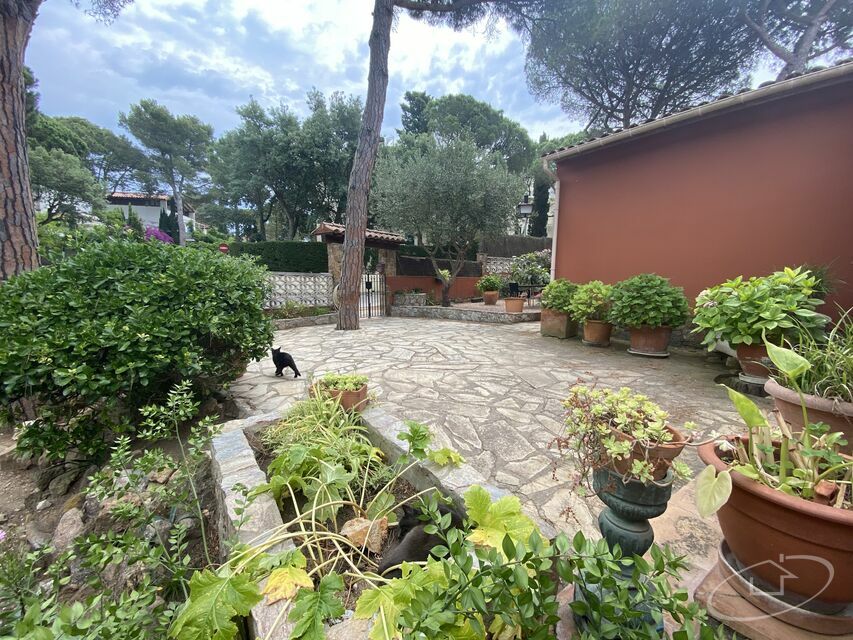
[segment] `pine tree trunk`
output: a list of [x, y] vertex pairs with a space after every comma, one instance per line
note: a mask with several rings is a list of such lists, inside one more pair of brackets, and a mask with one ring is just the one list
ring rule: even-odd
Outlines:
[[180, 189], [174, 189], [174, 197], [176, 209], [176, 218], [178, 223], [179, 241], [179, 246], [185, 246], [186, 244], [187, 231], [183, 213], [183, 201]]
[[30, 185], [25, 126], [25, 92], [23, 76], [24, 53], [41, 0], [0, 0], [0, 178], [2, 182], [2, 207], [0, 211], [0, 281], [39, 266], [38, 243], [35, 220], [35, 212]]
[[370, 60], [367, 95], [347, 195], [346, 226], [343, 248], [341, 279], [339, 291], [340, 307], [337, 329], [349, 330], [359, 329], [359, 298], [367, 222], [367, 206], [372, 173], [377, 156], [388, 82], [388, 60], [390, 45], [390, 34], [393, 21], [394, 0], [375, 0], [372, 31], [370, 37]]

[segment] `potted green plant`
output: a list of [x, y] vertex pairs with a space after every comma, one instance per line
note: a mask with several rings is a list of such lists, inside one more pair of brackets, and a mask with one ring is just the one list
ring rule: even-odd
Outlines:
[[764, 381], [769, 375], [769, 362], [763, 342], [764, 338], [778, 345], [785, 337], [790, 339], [802, 332], [819, 334], [829, 318], [815, 311], [824, 302], [815, 295], [820, 282], [808, 269], [785, 269], [767, 276], [744, 279], [740, 276], [704, 291], [697, 296], [694, 316], [695, 332], [705, 331], [703, 343], [712, 351], [719, 340], [726, 341], [737, 350], [738, 359], [745, 374]]
[[845, 453], [853, 454], [853, 317], [853, 308], [843, 313], [840, 318], [822, 340], [817, 340], [808, 332], [801, 333], [796, 340], [789, 344], [790, 348], [809, 362], [811, 366], [797, 379], [797, 388], [791, 385], [784, 374], [775, 372], [765, 384], [764, 389], [774, 400], [775, 406], [794, 432], [802, 432], [806, 421], [826, 423], [832, 432], [842, 432], [847, 443], [842, 448]]
[[[747, 433], [699, 446], [699, 457], [709, 466], [696, 477], [696, 501], [699, 514], [706, 517], [716, 513], [726, 543], [737, 560], [778, 593], [836, 605], [842, 608], [853, 600], [853, 586], [847, 569], [853, 556], [853, 512], [851, 502], [851, 478], [853, 474], [853, 459], [841, 453], [843, 434], [831, 432], [826, 424], [809, 422], [800, 433], [794, 432], [777, 412], [770, 421], [749, 397], [727, 387], [731, 400], [746, 424]], [[765, 342], [769, 357], [790, 388], [800, 391], [800, 382], [812, 368], [812, 364], [794, 351]], [[778, 564], [780, 555], [786, 559], [783, 573]]]
[[555, 337], [563, 339], [577, 335], [577, 324], [570, 312], [570, 306], [573, 297], [579, 286], [565, 279], [556, 279], [547, 284], [542, 292], [541, 299], [542, 309], [541, 313], [540, 330], [541, 335]]
[[360, 411], [367, 403], [367, 386], [368, 380], [367, 376], [359, 374], [344, 374], [328, 373], [309, 387], [311, 395], [324, 395], [338, 400], [344, 409]]
[[612, 325], [608, 320], [611, 303], [611, 286], [596, 280], [579, 286], [572, 298], [569, 307], [570, 314], [577, 322], [583, 324], [583, 343], [592, 346], [609, 347], [612, 329]]
[[612, 305], [609, 318], [612, 323], [627, 328], [630, 334], [630, 344], [629, 353], [646, 356], [661, 357], [668, 357], [668, 345], [673, 328], [684, 324], [688, 317], [688, 306], [682, 288], [673, 286], [667, 279], [655, 274], [641, 274], [617, 283], [611, 290]]
[[487, 274], [479, 279], [475, 285], [478, 291], [482, 293], [485, 305], [496, 305], [500, 291], [503, 285], [503, 281], [498, 275], [492, 274]]

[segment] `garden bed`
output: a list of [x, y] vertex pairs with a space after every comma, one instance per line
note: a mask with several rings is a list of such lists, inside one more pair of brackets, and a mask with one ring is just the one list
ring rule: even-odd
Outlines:
[[274, 319], [274, 325], [277, 330], [282, 330], [303, 327], [333, 324], [337, 321], [338, 315], [337, 313], [320, 314], [322, 315], [280, 319]]

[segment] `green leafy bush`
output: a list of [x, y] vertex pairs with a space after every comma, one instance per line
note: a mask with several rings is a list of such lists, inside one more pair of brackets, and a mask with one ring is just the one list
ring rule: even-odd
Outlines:
[[538, 252], [525, 254], [514, 258], [511, 265], [511, 280], [522, 285], [544, 285], [548, 283], [550, 279], [550, 273], [551, 253], [549, 249]]
[[639, 327], [643, 326], [658, 327], [663, 326], [676, 327], [682, 325], [688, 318], [688, 304], [682, 288], [671, 285], [669, 280], [655, 274], [641, 274], [617, 283], [611, 290], [612, 302], [610, 321], [622, 327]]
[[572, 317], [579, 322], [583, 323], [589, 320], [602, 321], [607, 321], [611, 303], [611, 295], [612, 287], [596, 280], [579, 286], [571, 300], [569, 307]]
[[328, 256], [326, 243], [317, 242], [306, 242], [264, 241], [251, 243], [231, 243], [228, 249], [233, 256], [247, 255], [257, 256], [259, 262], [267, 267], [272, 272], [324, 273], [328, 271]]
[[58, 456], [73, 446], [92, 454], [100, 454], [108, 445], [107, 433], [130, 428], [139, 418], [138, 407], [161, 400], [174, 383], [187, 379], [203, 394], [240, 376], [249, 360], [262, 357], [272, 340], [271, 325], [263, 310], [266, 288], [264, 271], [254, 264], [219, 254], [188, 250], [158, 242], [136, 243], [114, 241], [94, 244], [57, 264], [19, 275], [0, 287], [0, 404], [8, 409], [25, 396], [34, 399], [40, 416], [22, 432], [19, 447]]
[[826, 316], [815, 311], [823, 302], [816, 294], [820, 282], [807, 270], [786, 268], [769, 276], [755, 277], [745, 280], [741, 276], [701, 292], [696, 299], [694, 322], [697, 326], [694, 332], [706, 331], [703, 342], [711, 351], [719, 340], [727, 340], [732, 346], [742, 345], [761, 344], [763, 337], [777, 344], [783, 336], [792, 339], [800, 332], [818, 335], [828, 320]]
[[475, 286], [480, 292], [493, 291], [500, 291], [503, 286], [503, 281], [498, 275], [488, 274], [479, 279]]
[[542, 307], [563, 313], [571, 313], [570, 309], [573, 298], [578, 289], [578, 285], [565, 279], [558, 279], [549, 283], [542, 291], [541, 300]]

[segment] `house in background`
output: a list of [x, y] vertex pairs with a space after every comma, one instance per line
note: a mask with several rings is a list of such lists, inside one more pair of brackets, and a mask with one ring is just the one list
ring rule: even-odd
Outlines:
[[[158, 228], [161, 211], [177, 212], [174, 198], [165, 194], [149, 194], [134, 192], [120, 192], [116, 191], [108, 195], [106, 199], [110, 207], [120, 209], [127, 220], [129, 206], [141, 220], [143, 225]], [[191, 215], [194, 211], [192, 205], [184, 201], [183, 205], [185, 225], [190, 228], [192, 221]], [[195, 223], [200, 228], [204, 225]]]
[[640, 273], [653, 272], [669, 278], [692, 299], [702, 290], [732, 277], [764, 275], [786, 266], [825, 265], [839, 282], [831, 300], [847, 308], [853, 307], [853, 60], [827, 68], [809, 72], [716, 100], [546, 154], [543, 160], [556, 163], [558, 209], [553, 237], [553, 276], [581, 282], [597, 279], [612, 283]]

